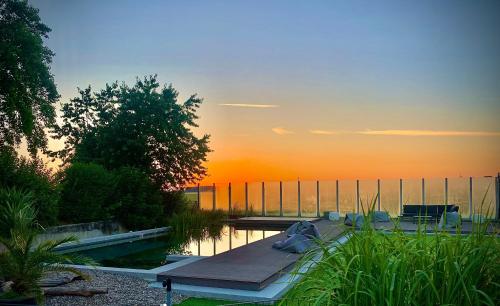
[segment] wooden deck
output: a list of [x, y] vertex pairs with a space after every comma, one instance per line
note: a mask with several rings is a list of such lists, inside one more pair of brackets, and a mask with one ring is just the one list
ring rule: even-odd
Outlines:
[[270, 229], [285, 229], [299, 221], [307, 221], [314, 222], [320, 220], [320, 218], [314, 217], [282, 217], [260, 216], [256, 216], [254, 217], [245, 217], [234, 219], [228, 220], [229, 224], [234, 225], [236, 229], [255, 229], [255, 227]]
[[[271, 248], [275, 241], [286, 239], [286, 233], [281, 233], [265, 239], [257, 241], [241, 247], [176, 268], [166, 272], [160, 273], [157, 277], [158, 281], [162, 281], [169, 277], [175, 283], [203, 286], [250, 290], [260, 290], [278, 278], [284, 272], [289, 271], [300, 258], [301, 254], [293, 254]], [[342, 222], [334, 222], [326, 220], [322, 220], [315, 223], [319, 230], [323, 240], [330, 240], [340, 235], [345, 229]]]

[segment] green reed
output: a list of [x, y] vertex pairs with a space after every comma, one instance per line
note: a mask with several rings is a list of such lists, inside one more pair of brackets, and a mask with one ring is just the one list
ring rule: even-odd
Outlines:
[[[396, 228], [390, 232], [374, 230], [369, 221], [371, 217], [373, 206], [365, 216], [368, 220], [360, 230], [347, 229], [349, 240], [344, 244], [329, 245], [319, 244], [319, 253], [315, 250], [306, 255], [296, 269], [295, 274], [303, 277], [281, 301], [281, 305], [500, 305], [500, 244], [497, 225], [490, 222], [475, 223], [471, 234], [461, 234], [461, 228], [457, 228], [456, 235], [440, 229], [430, 224], [419, 224], [417, 231], [411, 234], [403, 232], [396, 221]], [[304, 273], [298, 272], [309, 263], [314, 260], [317, 264]], [[493, 228], [493, 234], [486, 231]], [[484, 206], [485, 196], [480, 206]]]

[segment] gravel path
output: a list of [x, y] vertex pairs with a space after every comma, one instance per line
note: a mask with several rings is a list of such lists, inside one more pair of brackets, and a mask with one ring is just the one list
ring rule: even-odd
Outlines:
[[[160, 288], [148, 288], [148, 281], [133, 277], [120, 275], [99, 271], [93, 271], [86, 273], [91, 277], [91, 281], [86, 281], [78, 280], [60, 287], [77, 288], [84, 288], [95, 287], [108, 288], [108, 294], [97, 294], [91, 297], [67, 296], [46, 297], [46, 306], [57, 306], [96, 305], [101, 306], [114, 305], [159, 305], [164, 302], [165, 296], [165, 291]], [[187, 297], [176, 294], [173, 295], [173, 303], [178, 303]]]

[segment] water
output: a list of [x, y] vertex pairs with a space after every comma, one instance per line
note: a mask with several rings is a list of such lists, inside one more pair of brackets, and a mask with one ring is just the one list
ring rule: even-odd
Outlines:
[[237, 230], [233, 227], [223, 225], [219, 233], [213, 233], [202, 238], [197, 238], [168, 234], [164, 236], [150, 239], [141, 240], [78, 252], [80, 254], [92, 258], [102, 266], [126, 268], [150, 269], [169, 263], [165, 260], [167, 255], [187, 255], [212, 256], [247, 244], [262, 239], [278, 234], [280, 231], [261, 230], [257, 229], [253, 230]]

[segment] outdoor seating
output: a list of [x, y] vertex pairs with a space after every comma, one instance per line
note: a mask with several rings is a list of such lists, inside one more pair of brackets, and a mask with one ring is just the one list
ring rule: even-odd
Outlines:
[[453, 204], [449, 204], [445, 205], [441, 204], [428, 204], [424, 205], [418, 204], [408, 204], [403, 206], [403, 210], [402, 217], [405, 218], [410, 218], [414, 221], [431, 221], [438, 220], [444, 212], [458, 212], [459, 207]]

